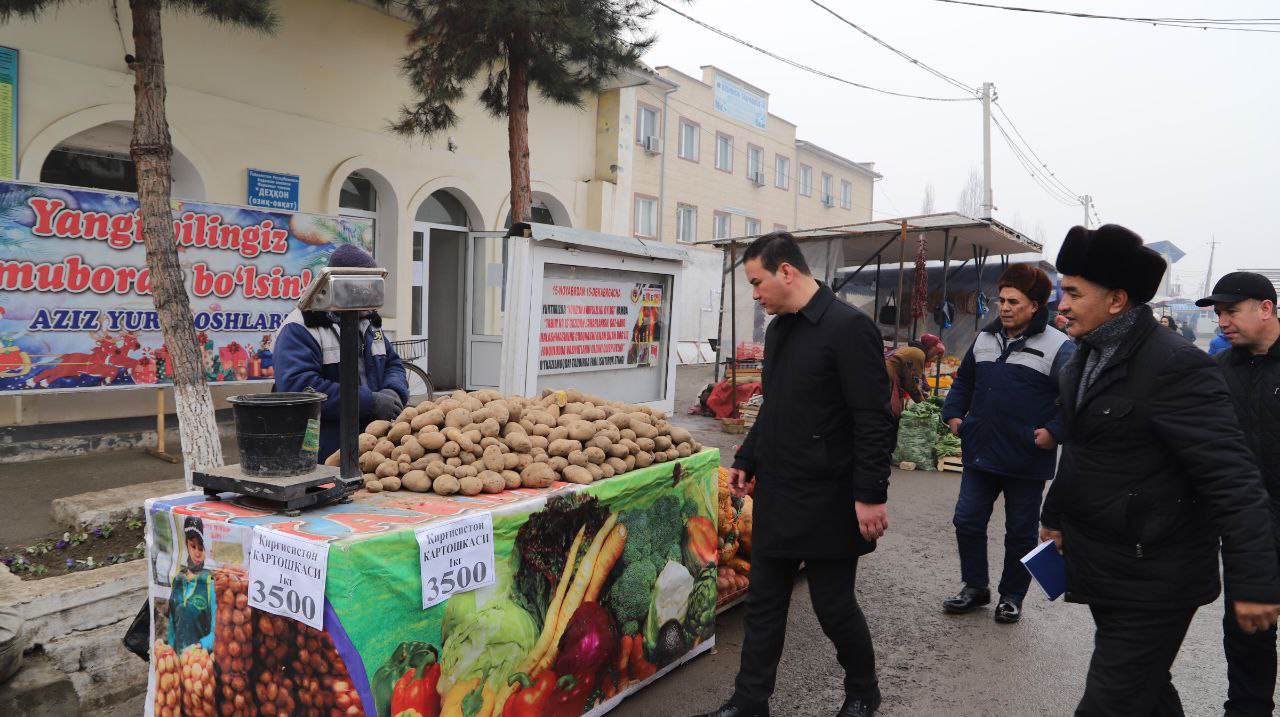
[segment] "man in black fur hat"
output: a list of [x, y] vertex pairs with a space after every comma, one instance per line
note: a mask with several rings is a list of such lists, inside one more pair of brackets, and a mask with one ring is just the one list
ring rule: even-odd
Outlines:
[[1094, 231], [1074, 226], [1067, 235], [1057, 259], [1063, 294], [1058, 310], [1069, 319], [1067, 331], [1080, 345], [1059, 380], [1065, 452], [1043, 508], [1041, 538], [1055, 540], [1066, 561], [1066, 600], [1088, 604], [1096, 625], [1095, 648], [1076, 715], [1184, 715], [1169, 672], [1197, 607], [1213, 602], [1219, 594], [1218, 559], [1219, 538], [1228, 599], [1244, 632], [1264, 631], [1275, 624], [1280, 607], [1280, 580], [1263, 482], [1248, 453], [1223, 377], [1211, 359], [1178, 334], [1159, 328], [1148, 305], [1165, 271], [1166, 262], [1129, 229], [1107, 224]]

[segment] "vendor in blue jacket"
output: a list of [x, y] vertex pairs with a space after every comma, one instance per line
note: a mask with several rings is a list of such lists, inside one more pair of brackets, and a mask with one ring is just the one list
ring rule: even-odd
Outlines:
[[[273, 356], [275, 392], [299, 392], [311, 388], [327, 396], [322, 406], [319, 460], [323, 461], [339, 448], [339, 360], [340, 356], [339, 319], [335, 313], [294, 310], [286, 318], [275, 337]], [[380, 315], [375, 311], [366, 314], [360, 321], [359, 401], [360, 427], [374, 420], [394, 420], [401, 412], [409, 396], [405, 371], [400, 358], [382, 332]], [[332, 251], [328, 266], [372, 268], [377, 265], [370, 255], [354, 245], [345, 244]]]
[[999, 318], [982, 330], [963, 359], [943, 408], [942, 418], [962, 441], [964, 470], [954, 516], [963, 585], [958, 594], [942, 602], [945, 613], [965, 614], [990, 603], [987, 551], [987, 527], [997, 496], [1005, 494], [1005, 556], [994, 620], [1001, 623], [1018, 622], [1031, 577], [1019, 560], [1036, 545], [1040, 506], [1045, 483], [1054, 477], [1061, 432], [1057, 417], [1058, 375], [1076, 346], [1063, 332], [1048, 325], [1047, 304], [1052, 285], [1045, 272], [1030, 264], [1013, 264], [999, 278]]

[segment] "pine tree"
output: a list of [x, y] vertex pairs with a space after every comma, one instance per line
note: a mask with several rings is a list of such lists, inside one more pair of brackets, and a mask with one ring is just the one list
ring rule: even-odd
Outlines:
[[544, 99], [560, 105], [583, 106], [583, 95], [601, 91], [605, 82], [625, 69], [638, 66], [642, 54], [652, 43], [654, 37], [643, 35], [642, 24], [655, 10], [646, 0], [381, 0], [384, 5], [404, 8], [414, 25], [407, 39], [411, 50], [402, 60], [402, 69], [418, 98], [403, 108], [392, 129], [404, 135], [432, 135], [455, 125], [458, 117], [454, 107], [463, 99], [469, 82], [482, 80], [479, 102], [495, 117], [508, 119], [512, 222], [529, 221], [532, 204], [528, 136], [529, 91], [532, 85]]
[[[193, 470], [222, 465], [223, 461], [212, 398], [207, 384], [188, 296], [184, 287], [174, 235], [170, 203], [172, 143], [165, 111], [166, 88], [161, 20], [163, 9], [197, 14], [215, 23], [271, 32], [278, 22], [270, 0], [129, 0], [135, 56], [131, 64], [134, 75], [135, 108], [130, 153], [137, 175], [139, 203], [147, 265], [152, 279], [152, 294], [174, 378], [174, 395], [184, 458], [184, 475], [189, 487]], [[66, 0], [0, 0], [0, 23], [18, 17], [38, 18], [62, 4]]]

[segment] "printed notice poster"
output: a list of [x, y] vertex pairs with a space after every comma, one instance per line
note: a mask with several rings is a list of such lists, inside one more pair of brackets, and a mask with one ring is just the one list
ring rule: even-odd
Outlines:
[[0, 46], [0, 179], [12, 179], [16, 177], [16, 146], [18, 107], [18, 54], [16, 50]]
[[717, 111], [752, 126], [762, 129], [766, 128], [767, 114], [767, 99], [733, 80], [716, 74], [714, 81], [714, 106]]
[[650, 366], [659, 362], [663, 326], [662, 313], [663, 285], [646, 282], [616, 282], [547, 278], [543, 285], [543, 301], [540, 325], [539, 372], [545, 374]]

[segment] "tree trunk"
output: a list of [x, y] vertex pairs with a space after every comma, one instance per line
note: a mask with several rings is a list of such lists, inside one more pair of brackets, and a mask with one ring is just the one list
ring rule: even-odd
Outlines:
[[211, 394], [206, 383], [203, 362], [176, 248], [170, 199], [172, 145], [165, 112], [166, 93], [161, 22], [161, 0], [130, 0], [135, 48], [135, 114], [130, 152], [137, 174], [139, 204], [147, 263], [152, 279], [152, 294], [174, 378], [174, 394], [184, 461], [184, 478], [190, 488], [192, 470], [220, 466], [223, 460]]
[[528, 95], [528, 62], [512, 59], [509, 64], [508, 87], [508, 123], [511, 182], [511, 209], [512, 223], [530, 221], [532, 204], [530, 181], [530, 165], [528, 133], [529, 100]]

